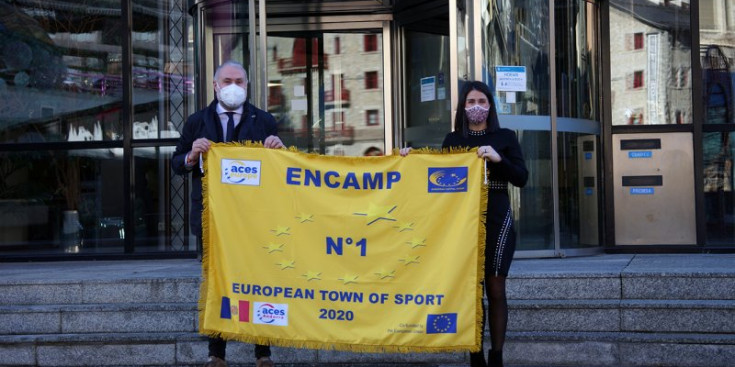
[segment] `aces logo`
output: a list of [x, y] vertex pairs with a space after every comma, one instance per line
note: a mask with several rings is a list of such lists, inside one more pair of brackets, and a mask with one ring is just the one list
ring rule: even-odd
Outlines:
[[221, 159], [221, 169], [222, 175], [221, 182], [225, 184], [260, 186], [261, 161], [233, 160], [227, 159]]
[[253, 324], [263, 324], [279, 326], [288, 326], [288, 304], [278, 304], [274, 303], [254, 302], [254, 313]]

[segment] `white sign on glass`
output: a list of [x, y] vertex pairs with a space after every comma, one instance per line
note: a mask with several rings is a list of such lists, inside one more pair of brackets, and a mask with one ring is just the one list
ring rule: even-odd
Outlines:
[[498, 91], [517, 92], [523, 92], [527, 91], [527, 79], [525, 66], [495, 66], [496, 76], [496, 87]]

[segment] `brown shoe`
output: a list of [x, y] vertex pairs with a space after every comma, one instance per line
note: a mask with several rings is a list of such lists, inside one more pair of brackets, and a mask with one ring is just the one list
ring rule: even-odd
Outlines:
[[227, 363], [222, 359], [214, 356], [210, 356], [207, 362], [204, 366], [205, 367], [227, 367]]
[[256, 360], [256, 367], [274, 367], [275, 365], [273, 361], [268, 357], [261, 357]]

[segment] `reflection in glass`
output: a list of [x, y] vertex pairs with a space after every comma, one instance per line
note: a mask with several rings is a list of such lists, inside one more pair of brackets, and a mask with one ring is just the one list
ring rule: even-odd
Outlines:
[[449, 51], [449, 39], [446, 35], [427, 33], [429, 32], [406, 30], [405, 35], [405, 56], [406, 62], [405, 73], [405, 95], [406, 124], [404, 134], [406, 146], [440, 148], [444, 137], [450, 130], [453, 124], [451, 112], [450, 86], [448, 57]]
[[584, 0], [555, 1], [556, 52], [557, 66], [556, 82], [557, 86], [557, 115], [563, 117], [569, 117], [600, 121], [599, 96], [599, 53], [597, 31], [597, 6]]
[[[204, 60], [200, 60], [198, 67], [203, 71], [206, 81], [203, 90], [207, 92], [206, 104], [215, 99], [214, 92], [211, 86], [214, 80], [213, 76], [217, 67], [226, 61], [233, 60], [242, 64], [247, 72], [249, 80], [253, 82], [253, 66], [250, 62], [251, 52], [249, 41], [250, 32], [249, 13], [249, 5], [247, 1], [234, 2], [224, 1], [208, 6], [203, 14], [203, 31], [206, 42], [204, 54], [211, 56]], [[253, 95], [257, 87], [248, 82], [248, 100], [253, 101]]]
[[[550, 120], [549, 19], [548, 1], [536, 0], [520, 2], [491, 1], [484, 4], [488, 11], [483, 13], [483, 38], [484, 68], [489, 74], [488, 83], [495, 92], [501, 125], [516, 130], [522, 147], [529, 172], [529, 181], [523, 189], [511, 188], [511, 201], [519, 238], [518, 250], [545, 250], [554, 248], [553, 211]], [[498, 85], [495, 71], [498, 66], [524, 66], [526, 71], [526, 91], [510, 91]], [[521, 127], [509, 125], [503, 116], [508, 114], [524, 116], [542, 116], [547, 118], [529, 120], [521, 119], [513, 120], [525, 125]]]
[[[452, 115], [451, 89], [456, 87], [459, 81], [451, 80], [450, 61], [450, 35], [449, 8], [447, 2], [430, 12], [425, 11], [424, 5], [431, 4], [435, 6], [442, 2], [403, 2], [400, 11], [396, 13], [396, 22], [401, 25], [403, 33], [402, 42], [403, 63], [399, 72], [401, 76], [399, 82], [403, 91], [402, 111], [403, 129], [402, 143], [404, 146], [441, 148], [443, 139], [453, 126]], [[468, 69], [466, 14], [463, 1], [457, 1], [457, 41], [457, 70], [460, 81], [467, 77]]]
[[558, 175], [560, 244], [562, 248], [578, 248], [599, 246], [598, 200], [599, 192], [597, 181], [597, 135], [580, 133], [580, 131], [600, 133], [599, 124], [600, 117], [599, 98], [599, 54], [597, 28], [597, 5], [583, 0], [555, 1], [556, 59], [557, 115], [557, 157]]
[[[132, 139], [171, 139], [178, 138], [187, 118], [195, 110], [192, 21], [186, 10], [187, 3], [183, 0], [152, 1], [144, 0], [134, 0], [132, 8], [133, 13], [132, 46], [133, 54], [132, 78], [133, 116]], [[174, 147], [147, 147], [133, 149], [133, 176], [134, 186], [133, 215], [135, 232], [132, 237], [135, 244], [135, 252], [146, 251], [176, 251], [195, 250], [187, 245], [195, 242], [186, 240], [186, 182], [183, 176], [171, 174], [167, 159]]]
[[735, 239], [735, 201], [733, 197], [733, 133], [710, 132], [704, 133], [703, 142], [704, 164], [704, 186], [705, 208], [707, 235], [707, 243], [711, 245], [725, 244], [732, 244]]
[[183, 192], [179, 195], [168, 195], [169, 188], [181, 185], [182, 176], [169, 174], [171, 169], [169, 165], [171, 155], [174, 151], [174, 147], [147, 147], [134, 149], [133, 171], [135, 179], [133, 206], [135, 225], [134, 239], [136, 252], [156, 251], [178, 251], [195, 250], [195, 241], [184, 241], [179, 232], [183, 230], [185, 224], [184, 205], [175, 205], [177, 199], [181, 200]]
[[730, 124], [735, 122], [733, 94], [733, 73], [735, 69], [733, 62], [735, 58], [735, 47], [730, 40], [735, 36], [734, 26], [735, 22], [725, 9], [732, 9], [735, 5], [735, 1], [731, 0], [701, 1], [699, 14], [700, 26], [700, 55], [703, 77], [703, 88], [705, 109], [704, 124]]
[[567, 132], [558, 132], [558, 139], [559, 201], [560, 236], [562, 248], [575, 248], [594, 247], [599, 245], [599, 219], [598, 206], [600, 191], [598, 186], [597, 171], [597, 165], [598, 143], [596, 135]]
[[549, 131], [533, 130], [519, 130], [517, 132], [529, 173], [528, 183], [522, 190], [514, 187], [510, 189], [512, 209], [517, 226], [518, 236], [518, 250], [533, 250], [554, 249], [553, 209], [551, 151], [551, 135]]
[[635, 0], [610, 0], [610, 50], [612, 111], [612, 125], [639, 125], [688, 124], [692, 122], [691, 65], [691, 44], [690, 11], [688, 2], [642, 2]]
[[[708, 245], [731, 245], [735, 239], [735, 199], [732, 192], [733, 178], [733, 130], [735, 130], [733, 108], [733, 79], [735, 52], [735, 47], [731, 41], [735, 35], [735, 22], [727, 9], [735, 9], [735, 1], [731, 0], [699, 1], [700, 41], [700, 55], [703, 77], [704, 124], [703, 129], [703, 167], [706, 232], [706, 241]], [[719, 128], [721, 132], [710, 131], [714, 128]], [[720, 126], [709, 126], [716, 124]]]
[[186, 12], [184, 1], [165, 1], [153, 2], [145, 0], [133, 0], [133, 30], [132, 35], [133, 57], [133, 100], [134, 106], [133, 139], [177, 138], [185, 120], [194, 110], [193, 57], [193, 45], [188, 41], [192, 31], [190, 17]]
[[270, 34], [267, 40], [268, 83], [268, 111], [275, 116], [279, 124], [279, 134], [286, 145], [295, 146], [303, 151], [332, 155], [360, 156], [365, 155], [381, 155], [385, 153], [383, 97], [382, 34], [356, 32], [352, 33], [323, 33], [316, 35], [281, 36], [277, 33]]
[[[534, 115], [550, 116], [549, 43], [549, 14], [547, 1], [535, 0], [520, 2], [491, 1], [488, 6], [488, 12], [483, 12], [483, 38], [484, 66], [489, 75], [488, 84], [496, 93], [499, 114]], [[496, 66], [525, 66], [526, 80], [525, 92], [510, 91], [503, 87], [496, 85]]]
[[58, 141], [96, 141], [121, 139], [122, 129], [120, 115], [122, 96], [122, 62], [121, 33], [124, 29], [118, 8], [105, 9], [96, 1], [83, 0], [71, 2], [0, 2], [0, 104], [0, 142], [14, 143]]
[[4, 253], [26, 253], [31, 250], [35, 253], [98, 253], [121, 252], [125, 235], [123, 224], [122, 158], [109, 148], [92, 150], [7, 152], [0, 154], [0, 218], [0, 247]]

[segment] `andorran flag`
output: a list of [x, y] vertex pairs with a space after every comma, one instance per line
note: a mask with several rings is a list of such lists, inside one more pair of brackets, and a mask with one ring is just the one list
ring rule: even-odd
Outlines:
[[428, 352], [477, 351], [480, 347], [482, 312], [482, 287], [485, 235], [484, 223], [487, 194], [483, 181], [483, 162], [474, 151], [448, 152], [416, 150], [404, 158], [398, 155], [379, 157], [336, 157], [302, 153], [292, 149], [267, 149], [254, 144], [213, 144], [205, 159], [203, 230], [203, 281], [201, 285], [199, 327], [202, 334], [258, 344], [371, 352]]

